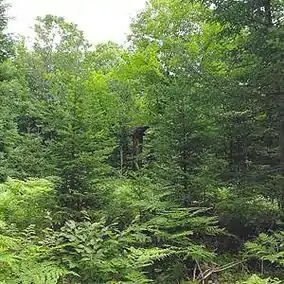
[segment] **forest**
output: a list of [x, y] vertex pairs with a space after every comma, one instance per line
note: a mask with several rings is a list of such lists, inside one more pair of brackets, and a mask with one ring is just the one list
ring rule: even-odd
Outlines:
[[284, 284], [284, 0], [149, 0], [145, 8], [133, 18], [126, 45], [109, 42], [91, 45], [76, 24], [54, 15], [38, 16], [34, 29], [35, 36], [32, 47], [24, 37], [17, 37], [7, 33], [9, 3], [0, 0], [0, 284], [109, 284], [113, 283], [202, 284]]

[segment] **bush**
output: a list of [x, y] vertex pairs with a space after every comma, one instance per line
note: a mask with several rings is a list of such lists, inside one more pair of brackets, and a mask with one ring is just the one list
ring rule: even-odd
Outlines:
[[37, 225], [37, 228], [44, 228], [50, 224], [50, 220], [48, 218], [49, 213], [52, 211], [56, 204], [53, 185], [52, 182], [44, 179], [31, 179], [27, 181], [21, 181], [12, 179], [8, 179], [4, 184], [0, 184], [0, 220], [1, 220], [8, 224], [14, 224], [21, 229], [25, 228], [32, 224]]

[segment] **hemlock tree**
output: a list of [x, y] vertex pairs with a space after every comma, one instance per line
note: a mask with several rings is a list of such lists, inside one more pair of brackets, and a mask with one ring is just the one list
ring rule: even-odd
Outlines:
[[[233, 151], [236, 157], [239, 156], [243, 162], [248, 161], [243, 167], [239, 180], [257, 187], [260, 193], [277, 199], [281, 207], [283, 202], [283, 156], [283, 135], [283, 79], [283, 61], [280, 55], [283, 51], [283, 1], [218, 1], [204, 1], [209, 5], [213, 5], [214, 18], [227, 25], [222, 37], [227, 37], [228, 33], [244, 40], [239, 41], [238, 48], [225, 59], [230, 62], [232, 70], [236, 70], [232, 75], [235, 82], [228, 93], [232, 93], [230, 102], [236, 106], [236, 113], [232, 116], [231, 133], [235, 132], [235, 138], [232, 137]], [[242, 137], [236, 132], [242, 132]]]
[[[221, 158], [215, 157], [219, 127], [217, 123], [217, 114], [222, 111], [221, 103], [223, 94], [219, 94], [217, 90], [211, 87], [227, 72], [228, 66], [222, 62], [222, 51], [229, 47], [229, 42], [218, 42], [218, 35], [223, 29], [219, 23], [211, 23], [206, 20], [212, 16], [211, 11], [198, 2], [192, 2], [176, 1], [150, 1], [145, 11], [139, 15], [137, 21], [133, 23], [133, 33], [131, 37], [134, 48], [141, 49], [152, 46], [152, 53], [155, 49], [155, 55], [151, 57], [157, 66], [151, 76], [146, 79], [146, 98], [151, 114], [151, 123], [155, 133], [152, 141], [157, 168], [159, 172], [158, 176], [162, 177], [166, 180], [175, 188], [173, 194], [182, 204], [187, 206], [197, 201], [206, 201], [210, 195], [209, 191], [213, 186], [216, 175], [217, 169], [222, 170], [223, 162]], [[171, 24], [167, 20], [171, 18]]]
[[[23, 80], [29, 91], [26, 100], [25, 114], [20, 119], [19, 124], [26, 136], [30, 125], [41, 125], [36, 134], [38, 139], [42, 141], [42, 150], [49, 154], [41, 158], [50, 168], [45, 167], [45, 173], [38, 172], [43, 176], [47, 174], [59, 177], [58, 192], [62, 207], [72, 216], [91, 207], [96, 208], [100, 207], [106, 194], [101, 192], [99, 187], [95, 185], [108, 174], [108, 167], [104, 162], [112, 151], [114, 143], [112, 139], [111, 128], [113, 118], [111, 114], [112, 96], [103, 97], [97, 84], [91, 84], [97, 79], [90, 61], [86, 60], [88, 44], [83, 35], [74, 24], [67, 23], [63, 18], [49, 15], [39, 19], [35, 27], [36, 34], [34, 49], [30, 51], [20, 46], [16, 62], [18, 70], [24, 74]], [[35, 155], [34, 160], [29, 160], [35, 167], [38, 163]]]
[[[110, 133], [110, 127], [111, 121], [108, 121], [108, 114], [107, 103], [103, 102], [104, 98], [96, 94], [96, 90], [89, 83], [92, 79], [92, 68], [85, 68], [84, 60], [88, 45], [81, 32], [72, 24], [67, 23], [61, 18], [47, 16], [40, 20], [36, 29], [38, 36], [35, 45], [35, 52], [41, 55], [45, 63], [47, 81], [50, 87], [48, 100], [44, 111], [46, 120], [51, 128], [56, 134], [50, 146], [56, 169], [56, 175], [60, 177], [60, 183], [58, 187], [58, 192], [62, 206], [66, 209], [68, 214], [76, 216], [80, 211], [92, 208], [100, 208], [105, 197], [105, 193], [96, 185], [108, 172], [108, 167], [103, 163], [113, 148]], [[54, 36], [54, 32], [59, 30], [61, 31]]]

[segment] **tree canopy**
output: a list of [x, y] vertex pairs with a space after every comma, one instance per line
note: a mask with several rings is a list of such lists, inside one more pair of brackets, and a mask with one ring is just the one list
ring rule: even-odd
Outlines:
[[149, 0], [145, 8], [132, 21], [127, 47], [109, 41], [92, 47], [76, 24], [54, 15], [38, 17], [34, 28], [35, 36], [33, 46], [28, 48], [26, 39], [17, 40], [4, 32], [8, 19], [6, 15], [7, 4], [0, 0], [0, 283], [46, 284], [69, 283], [159, 283], [163, 284], [172, 283], [283, 283], [284, 199], [284, 60], [284, 4], [282, 0], [186, 0]]

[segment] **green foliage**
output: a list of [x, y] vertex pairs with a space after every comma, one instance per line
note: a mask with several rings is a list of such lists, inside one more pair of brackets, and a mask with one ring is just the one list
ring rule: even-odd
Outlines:
[[13, 43], [3, 32], [7, 24], [6, 5], [0, 0], [0, 278], [0, 283], [142, 283], [233, 283], [240, 279], [238, 283], [280, 283], [283, 278], [283, 210], [284, 206], [283, 175], [284, 164], [283, 39], [283, 1], [151, 0], [132, 22], [128, 46], [123, 47], [111, 42], [91, 46], [76, 25], [59, 16], [47, 15], [36, 19], [34, 46], [28, 48], [25, 39]]
[[80, 275], [81, 281], [86, 282], [98, 281], [96, 283], [123, 283], [129, 281], [133, 281], [130, 283], [148, 283], [154, 275], [151, 271], [154, 267], [160, 267], [161, 272], [156, 272], [157, 277], [163, 277], [164, 281], [170, 281], [174, 279], [172, 275], [166, 276], [164, 269], [168, 270], [173, 269], [172, 264], [177, 265], [178, 262], [189, 261], [211, 262], [214, 258], [214, 253], [210, 252], [204, 245], [199, 244], [199, 239], [208, 235], [212, 236], [220, 233], [220, 231], [214, 224], [215, 220], [202, 215], [202, 210], [192, 209], [190, 213], [187, 209], [181, 210], [174, 210], [162, 212], [156, 217], [148, 216], [148, 222], [142, 215], [135, 220], [128, 226], [121, 230], [114, 224], [109, 225], [103, 220], [99, 222], [91, 222], [87, 221], [79, 223], [70, 220], [59, 232], [55, 232], [44, 240], [44, 244], [54, 248], [54, 254], [61, 259], [64, 266]]
[[9, 7], [5, 0], [1, 0], [0, 3], [0, 43], [1, 47], [0, 56], [0, 64], [1, 64], [8, 58], [13, 54], [13, 42], [9, 35], [8, 36], [5, 32], [6, 26], [7, 28], [8, 20], [7, 11]]
[[0, 279], [1, 283], [47, 283], [54, 284], [58, 283], [58, 280], [67, 275], [69, 272], [58, 263], [46, 260], [46, 256], [48, 255], [48, 248], [35, 243], [37, 239], [35, 236], [36, 232], [31, 227], [26, 230], [23, 233], [27, 232], [28, 234], [9, 237], [11, 236], [1, 234], [6, 232], [1, 228], [0, 243], [0, 253], [1, 255], [0, 260], [1, 264], [0, 275]]
[[278, 284], [282, 283], [282, 282], [275, 279], [269, 278], [264, 279], [259, 277], [260, 276], [255, 275], [252, 275], [250, 278], [245, 281], [239, 282], [236, 283], [243, 284]]
[[39, 227], [44, 228], [49, 225], [50, 222], [47, 215], [55, 208], [56, 203], [54, 185], [49, 180], [30, 180], [25, 182], [11, 179], [9, 179], [4, 183], [0, 185], [0, 220], [8, 224], [14, 224], [18, 227], [23, 229], [33, 224], [37, 225]]
[[267, 231], [277, 226], [277, 223], [281, 217], [281, 213], [276, 203], [262, 196], [245, 196], [245, 194], [239, 196], [231, 192], [227, 189], [220, 189], [220, 191], [215, 195], [220, 194], [220, 198], [217, 204], [216, 209], [218, 213], [221, 224], [227, 228], [232, 233], [242, 238], [255, 237], [262, 232]]
[[[75, 271], [80, 275], [80, 281], [84, 282], [109, 283], [117, 283], [120, 281], [125, 282], [128, 280], [136, 281], [135, 279], [131, 279], [129, 275], [137, 277], [138, 283], [147, 283], [146, 279], [143, 275], [133, 264], [127, 254], [127, 249], [129, 234], [117, 231], [112, 225], [107, 225], [103, 222], [91, 223], [92, 222], [76, 223], [70, 220], [60, 231], [53, 236], [55, 243], [55, 254], [61, 258], [66, 267]], [[52, 242], [47, 238], [46, 242], [49, 246]]]
[[258, 236], [258, 238], [253, 241], [247, 242], [246, 245], [247, 253], [248, 257], [255, 258], [259, 259], [263, 261], [269, 261], [269, 262], [277, 264], [282, 265], [284, 264], [284, 250], [283, 246], [284, 236], [284, 232], [282, 231], [278, 231], [280, 232], [275, 232], [271, 235], [269, 235], [262, 233]]

